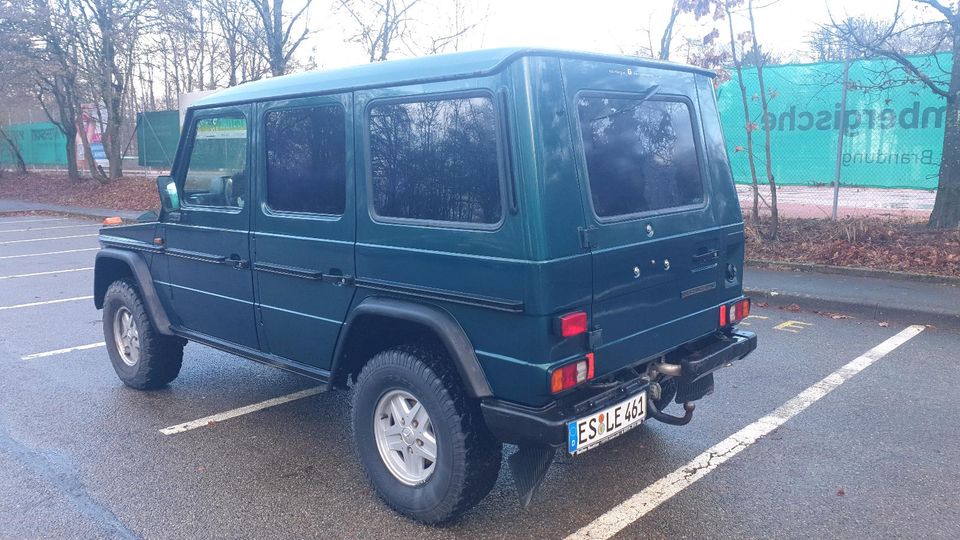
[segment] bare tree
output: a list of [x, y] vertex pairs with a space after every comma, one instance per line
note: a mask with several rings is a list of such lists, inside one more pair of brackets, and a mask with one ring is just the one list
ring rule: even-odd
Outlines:
[[[771, 148], [770, 122], [762, 122], [764, 130], [764, 147], [766, 161], [765, 165], [770, 194], [771, 223], [768, 237], [774, 239], [778, 237], [779, 223], [776, 180], [773, 173]], [[750, 24], [750, 36], [753, 47], [753, 59], [755, 63], [758, 81], [763, 118], [768, 118], [768, 105], [770, 96], [767, 92], [763, 76], [765, 61], [757, 38], [753, 4], [753, 0], [748, 0], [747, 11]]]
[[[696, 20], [712, 14], [714, 21], [721, 19], [724, 15], [723, 5], [723, 0], [673, 0], [669, 17], [661, 36], [659, 56], [659, 60], [669, 60], [676, 22], [680, 15], [686, 13], [693, 14]], [[711, 30], [703, 40], [708, 41], [715, 30]]]
[[[918, 4], [928, 7], [937, 14], [936, 23], [947, 30], [943, 39], [949, 46], [952, 56], [951, 64], [942, 68], [942, 76], [935, 75], [923, 69], [915, 60], [908, 57], [909, 52], [903, 49], [902, 40], [904, 35], [917, 25], [905, 22], [899, 1], [888, 25], [876, 32], [869, 32], [852, 20], [840, 21], [832, 20], [829, 28], [834, 38], [864, 55], [891, 59], [902, 71], [903, 75], [922, 84], [946, 102], [944, 133], [937, 194], [928, 225], [932, 228], [960, 228], [960, 6], [944, 4], [938, 0], [912, 0]], [[889, 77], [899, 76], [890, 72]]]
[[[743, 110], [747, 143], [747, 154], [751, 177], [751, 185], [753, 197], [751, 212], [751, 218], [754, 223], [759, 223], [759, 199], [758, 178], [754, 155], [753, 132], [756, 128], [756, 124], [751, 120], [748, 97], [743, 77], [742, 64], [737, 52], [737, 38], [734, 32], [731, 9], [738, 4], [740, 0], [730, 0], [725, 2], [723, 8], [726, 14], [729, 32], [730, 53], [736, 72]], [[744, 41], [742, 36], [740, 42]]]
[[424, 50], [428, 54], [435, 54], [450, 51], [457, 51], [461, 49], [462, 40], [487, 20], [489, 5], [484, 2], [457, 0], [447, 0], [442, 4], [449, 8], [444, 21], [437, 25], [436, 31], [427, 36], [425, 46], [420, 46], [416, 44], [407, 44], [410, 50]]
[[360, 44], [368, 55], [370, 62], [386, 61], [393, 50], [394, 42], [407, 36], [411, 17], [411, 10], [419, 4], [420, 0], [338, 0], [337, 8], [347, 13], [354, 23], [357, 32], [349, 40]]
[[288, 65], [297, 48], [305, 41], [309, 34], [309, 27], [305, 24], [298, 30], [301, 21], [311, 4], [313, 0], [304, 0], [299, 10], [291, 16], [285, 15], [283, 11], [283, 0], [250, 0], [261, 19], [265, 50], [265, 57], [269, 64], [272, 75], [277, 76], [287, 73]]

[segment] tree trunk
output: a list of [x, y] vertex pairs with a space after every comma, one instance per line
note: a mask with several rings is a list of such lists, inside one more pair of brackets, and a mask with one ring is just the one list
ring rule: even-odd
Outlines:
[[1, 127], [0, 129], [0, 135], [7, 143], [15, 162], [16, 172], [23, 174], [27, 174], [27, 168], [23, 157], [18, 145], [16, 143]]
[[71, 183], [80, 183], [80, 175], [78, 165], [76, 146], [77, 130], [75, 125], [65, 125], [66, 133], [66, 141], [65, 145], [67, 166], [68, 178]]
[[766, 163], [765, 167], [771, 195], [771, 224], [769, 236], [772, 240], [778, 237], [779, 222], [776, 184], [772, 169], [770, 126], [768, 120], [768, 100], [763, 77], [763, 58], [756, 36], [755, 23], [753, 13], [752, 0], [749, 1], [748, 12], [750, 23], [753, 46], [756, 57], [756, 67], [763, 115], [764, 143]]
[[743, 78], [741, 62], [736, 53], [736, 43], [732, 23], [732, 18], [729, 7], [725, 7], [729, 27], [731, 52], [733, 61], [737, 72], [737, 78], [742, 101], [747, 141], [747, 149], [749, 166], [751, 174], [751, 183], [753, 198], [753, 202], [751, 210], [751, 219], [754, 224], [759, 224], [759, 199], [758, 180], [754, 156], [753, 139], [752, 135], [753, 127], [750, 117], [748, 98]]
[[930, 228], [945, 229], [960, 227], [960, 30], [955, 29], [953, 39], [953, 53], [952, 68], [945, 118], [945, 125], [937, 195], [928, 225]]
[[659, 59], [665, 61], [669, 60], [670, 54], [670, 50], [672, 39], [673, 30], [678, 16], [680, 12], [679, 0], [674, 0], [671, 10], [670, 17], [662, 35], [660, 46]]

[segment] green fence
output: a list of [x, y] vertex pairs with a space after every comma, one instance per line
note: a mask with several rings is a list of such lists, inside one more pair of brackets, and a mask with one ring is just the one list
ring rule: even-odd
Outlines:
[[[9, 137], [14, 140], [27, 166], [42, 166], [61, 167], [66, 165], [66, 138], [54, 124], [47, 122], [9, 125], [3, 128]], [[11, 165], [16, 161], [7, 141], [0, 139], [0, 164]]]
[[[843, 63], [768, 66], [763, 71], [769, 102], [769, 115], [764, 119], [755, 68], [745, 68], [743, 72], [750, 112], [750, 121], [757, 127], [753, 133], [755, 158], [761, 183], [765, 183], [763, 140], [763, 123], [770, 124], [773, 172], [779, 185], [819, 185], [832, 183], [835, 175], [838, 136], [841, 126], [845, 126], [840, 185], [935, 190], [942, 148], [945, 101], [887, 59], [856, 61], [850, 65], [846, 108], [841, 112]], [[730, 68], [732, 79], [719, 87], [718, 102], [735, 179], [739, 183], [751, 183], [746, 146], [746, 123], [735, 69]], [[947, 76], [941, 67], [949, 69], [951, 58], [949, 54], [910, 58], [926, 73], [939, 81]]]
[[146, 167], [169, 169], [175, 156], [180, 134], [179, 115], [178, 110], [137, 113], [137, 131], [138, 165]]

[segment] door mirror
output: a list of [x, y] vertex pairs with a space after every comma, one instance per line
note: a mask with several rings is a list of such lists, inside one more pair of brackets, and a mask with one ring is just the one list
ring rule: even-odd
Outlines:
[[180, 210], [180, 200], [177, 185], [171, 176], [161, 176], [157, 178], [157, 185], [163, 213], [174, 212]]

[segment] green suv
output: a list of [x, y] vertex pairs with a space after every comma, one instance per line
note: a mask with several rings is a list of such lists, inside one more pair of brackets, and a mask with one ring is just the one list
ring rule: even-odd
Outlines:
[[[500, 471], [504, 442], [519, 447], [507, 459], [523, 505], [527, 505], [558, 451], [579, 455], [651, 418], [680, 426], [690, 421], [696, 401], [713, 391], [713, 371], [747, 355], [756, 347], [756, 336], [735, 328], [751, 307], [742, 293], [744, 229], [716, 108], [711, 71], [636, 58], [532, 49], [497, 49], [405, 60], [274, 78], [220, 91], [189, 108], [171, 176], [157, 179], [163, 208], [156, 221], [102, 229], [94, 285], [111, 362], [123, 383], [142, 390], [161, 387], [176, 379], [188, 340], [315, 379], [325, 388], [351, 388], [353, 440], [364, 471], [383, 501], [402, 514], [432, 524], [465, 512], [489, 493]], [[674, 401], [683, 407], [675, 414], [664, 411]]]

